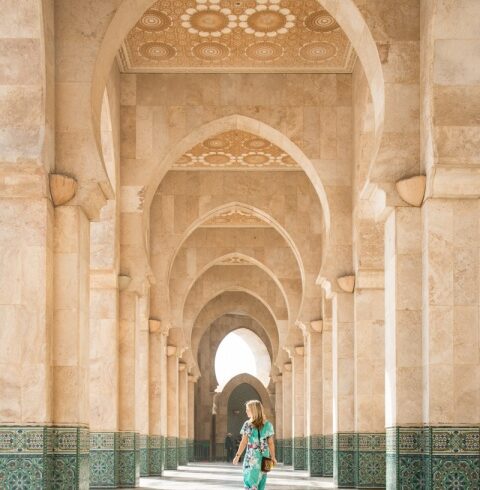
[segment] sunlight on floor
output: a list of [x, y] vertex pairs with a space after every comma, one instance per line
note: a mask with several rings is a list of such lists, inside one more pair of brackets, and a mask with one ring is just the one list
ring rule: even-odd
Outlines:
[[[165, 471], [164, 478], [141, 478], [141, 488], [147, 490], [174, 490], [178, 489], [189, 490], [210, 490], [230, 488], [242, 489], [242, 478], [241, 467], [235, 467], [225, 464], [197, 464], [181, 467], [177, 471]], [[331, 489], [336, 488], [330, 478], [309, 478], [307, 472], [294, 472], [288, 467], [280, 466], [269, 475], [267, 486], [268, 490], [295, 490], [318, 489]]]

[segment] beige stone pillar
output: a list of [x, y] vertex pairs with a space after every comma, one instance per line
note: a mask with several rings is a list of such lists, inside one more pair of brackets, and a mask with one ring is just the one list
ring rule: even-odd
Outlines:
[[179, 366], [179, 388], [178, 386], [179, 400], [178, 404], [179, 416], [179, 465], [186, 465], [188, 461], [187, 447], [188, 429], [188, 417], [189, 413], [188, 406], [188, 372], [186, 364], [180, 361]]
[[292, 465], [292, 411], [293, 407], [292, 392], [292, 364], [290, 362], [284, 364], [284, 368], [282, 376], [283, 408], [283, 430], [284, 452], [284, 465]]
[[283, 462], [283, 439], [284, 435], [283, 430], [283, 376], [281, 372], [280, 374], [274, 377], [275, 385], [275, 419], [276, 423], [275, 428], [276, 456], [278, 461]]
[[134, 291], [122, 290], [119, 298], [120, 308], [119, 341], [119, 428], [120, 432], [119, 451], [120, 462], [134, 459], [134, 466], [129, 465], [130, 471], [123, 473], [120, 479], [120, 485], [129, 485], [134, 486], [138, 484], [140, 471], [139, 436], [137, 431], [135, 410], [136, 406], [136, 385], [138, 373], [136, 375], [136, 362], [138, 346], [137, 315], [138, 294]]
[[[353, 320], [353, 294], [337, 292], [332, 298], [333, 348], [332, 352], [333, 362], [333, 419], [334, 441], [334, 475], [335, 483], [339, 486], [354, 486], [354, 476], [353, 465], [349, 464], [349, 460], [353, 461], [354, 447], [354, 343]], [[344, 468], [340, 467], [345, 464]]]
[[178, 449], [179, 427], [179, 361], [177, 355], [177, 347], [170, 344], [167, 348], [167, 401], [168, 405], [167, 410], [167, 438], [166, 469], [176, 469], [178, 466]]
[[322, 476], [327, 477], [333, 477], [333, 383], [332, 332], [331, 301], [324, 300], [324, 313], [322, 337], [322, 401], [323, 399], [322, 422], [323, 446]]
[[303, 345], [294, 347], [291, 353], [292, 359], [292, 400], [293, 404], [292, 413], [292, 428], [293, 450], [293, 467], [297, 470], [302, 470], [306, 469], [305, 452], [306, 447], [305, 444], [305, 356], [304, 358], [305, 350]]
[[188, 375], [188, 462], [194, 462], [194, 450], [195, 428], [195, 388], [196, 378], [192, 375]]
[[404, 476], [410, 473], [406, 470], [414, 459], [418, 459], [422, 450], [420, 446], [403, 445], [400, 453], [400, 439], [418, 440], [422, 424], [422, 260], [422, 234], [421, 209], [414, 207], [398, 207], [393, 210], [385, 222], [385, 418], [387, 442], [387, 488], [396, 488], [400, 481], [400, 486], [410, 484], [411, 480], [405, 480]]
[[[443, 448], [439, 446], [443, 440], [448, 452], [453, 453], [450, 471], [459, 471], [462, 475], [462, 484], [466, 488], [474, 488], [478, 483], [480, 452], [477, 446], [456, 448], [455, 440], [478, 440], [478, 427], [480, 423], [480, 354], [479, 303], [480, 298], [479, 263], [480, 228], [479, 223], [480, 207], [478, 199], [467, 200], [447, 199], [428, 199], [423, 206], [423, 327], [423, 422], [432, 441], [430, 457], [431, 467], [426, 469], [438, 475], [439, 465], [443, 465]], [[477, 474], [463, 470], [467, 461], [471, 464], [475, 462]]]
[[147, 293], [139, 297], [137, 302], [136, 327], [137, 343], [135, 365], [135, 423], [136, 431], [139, 435], [140, 467], [140, 476], [148, 476], [148, 445], [149, 423], [149, 299], [148, 288], [145, 288]]
[[322, 392], [322, 329], [323, 325], [322, 321], [315, 321], [310, 325], [305, 333], [305, 377], [306, 383], [305, 388], [305, 406], [307, 449], [307, 455], [308, 469], [311, 476], [322, 476], [322, 452], [321, 450], [323, 441], [322, 436], [323, 407]]
[[56, 426], [54, 437], [58, 436], [62, 441], [62, 433], [75, 433], [75, 447], [67, 447], [58, 458], [69, 456], [73, 458], [79, 480], [83, 484], [88, 481], [88, 469], [79, 461], [85, 456], [88, 445], [89, 399], [89, 299], [90, 223], [82, 208], [78, 206], [59, 206], [55, 210], [54, 255], [54, 319], [52, 360], [53, 368], [53, 421]]
[[149, 458], [148, 463], [150, 476], [162, 476], [164, 462], [163, 457], [163, 442], [165, 434], [164, 429], [167, 423], [163, 420], [167, 418], [166, 403], [166, 367], [168, 326], [158, 320], [150, 319], [149, 324], [150, 329], [149, 360]]

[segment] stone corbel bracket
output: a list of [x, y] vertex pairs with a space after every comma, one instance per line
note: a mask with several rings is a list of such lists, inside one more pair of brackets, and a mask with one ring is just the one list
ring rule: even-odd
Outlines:
[[396, 182], [396, 188], [398, 193], [403, 200], [412, 206], [419, 207], [422, 205], [425, 194], [426, 186], [426, 176], [422, 175], [418, 175], [410, 178], [400, 180]]
[[353, 293], [355, 286], [355, 275], [348, 275], [340, 277], [337, 278], [337, 282], [342, 291], [346, 292], [347, 293]]
[[130, 284], [132, 280], [130, 276], [126, 275], [119, 275], [118, 278], [118, 286], [120, 291], [125, 291], [128, 287]]
[[304, 356], [305, 352], [305, 349], [303, 345], [299, 345], [301, 346], [295, 346], [294, 350], [295, 354], [295, 355], [300, 356]]
[[311, 328], [314, 332], [321, 333], [323, 329], [323, 320], [314, 320], [316, 321], [311, 321], [310, 324]]
[[284, 366], [285, 371], [288, 372], [292, 372], [292, 363], [285, 363]]
[[53, 203], [55, 207], [65, 204], [71, 200], [75, 196], [77, 189], [78, 185], [76, 180], [72, 177], [60, 174], [49, 174], [49, 183], [50, 191]]
[[167, 348], [167, 356], [170, 357], [176, 354], [177, 352], [177, 348], [176, 346], [168, 345]]

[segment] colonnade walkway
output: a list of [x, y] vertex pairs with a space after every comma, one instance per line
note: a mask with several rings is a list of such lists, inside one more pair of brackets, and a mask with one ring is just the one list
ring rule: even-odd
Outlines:
[[[241, 467], [227, 464], [216, 463], [194, 463], [181, 467], [176, 471], [165, 471], [163, 478], [142, 478], [140, 488], [147, 490], [217, 490], [229, 488], [243, 489]], [[268, 477], [267, 490], [296, 490], [319, 489], [336, 489], [331, 478], [309, 478], [307, 472], [294, 471], [289, 467], [278, 466]]]

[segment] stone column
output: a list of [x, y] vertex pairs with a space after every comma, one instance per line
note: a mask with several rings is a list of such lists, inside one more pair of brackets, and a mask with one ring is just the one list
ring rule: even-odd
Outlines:
[[333, 420], [334, 442], [334, 476], [335, 484], [340, 488], [354, 487], [354, 346], [353, 321], [353, 294], [337, 292], [332, 299], [333, 341]]
[[385, 327], [384, 294], [384, 275], [383, 271], [368, 272], [358, 271], [354, 297], [355, 391], [355, 484], [356, 488], [385, 488], [385, 419], [384, 415], [385, 371], [385, 339], [384, 331]]
[[305, 423], [305, 367], [304, 346], [294, 346], [292, 353], [292, 400], [293, 404], [292, 413], [292, 428], [293, 450], [293, 466], [295, 470], [306, 470], [306, 464]]
[[119, 362], [119, 466], [122, 470], [119, 476], [119, 486], [135, 486], [139, 484], [140, 470], [139, 435], [137, 431], [135, 410], [136, 406], [136, 361], [138, 345], [137, 324], [137, 308], [138, 296], [136, 292], [127, 289], [120, 292]]
[[167, 451], [166, 455], [165, 468], [171, 470], [176, 470], [178, 466], [179, 412], [179, 365], [176, 346], [169, 345], [167, 348], [167, 398], [168, 405], [167, 412]]
[[168, 327], [158, 320], [150, 319], [149, 323], [150, 329], [149, 364], [150, 368], [149, 377], [149, 438], [148, 442], [149, 456], [149, 476], [162, 476], [164, 462], [163, 455], [163, 419], [167, 417], [166, 410], [163, 406], [163, 402], [166, 401], [166, 374], [164, 366], [166, 358], [166, 340], [168, 333]]
[[55, 210], [54, 255], [54, 320], [52, 362], [53, 368], [53, 421], [55, 425], [51, 437], [56, 450], [52, 457], [54, 479], [58, 468], [63, 468], [61, 477], [68, 480], [67, 486], [74, 488], [82, 488], [89, 485], [89, 466], [88, 459], [89, 437], [88, 433], [89, 411], [89, 315], [90, 223], [82, 208], [78, 206], [59, 206]]
[[[29, 475], [32, 487], [41, 487], [47, 474], [46, 433], [52, 421], [52, 367], [53, 301], [53, 248], [54, 214], [52, 203], [46, 196], [48, 189], [45, 176], [37, 169], [38, 184], [34, 186], [34, 174], [22, 175], [12, 171], [19, 162], [10, 162], [5, 165], [0, 164], [0, 399], [0, 439], [4, 442], [0, 448], [0, 479], [6, 487], [12, 488], [24, 476], [24, 464], [33, 464], [37, 470]], [[22, 64], [29, 64], [29, 58], [15, 49], [14, 54]], [[8, 15], [4, 15], [1, 22], [16, 24]], [[26, 445], [27, 437], [36, 442], [34, 446]], [[18, 118], [17, 112], [12, 110], [12, 117]], [[14, 131], [19, 134], [18, 126]], [[4, 114], [1, 123], [5, 122]]]
[[144, 287], [145, 294], [138, 298], [137, 307], [137, 352], [135, 370], [136, 377], [135, 388], [135, 404], [136, 430], [139, 435], [140, 467], [140, 477], [148, 476], [148, 444], [149, 422], [149, 287]]
[[274, 377], [275, 383], [275, 409], [276, 413], [275, 415], [276, 425], [275, 430], [276, 452], [276, 457], [279, 462], [283, 462], [284, 458], [283, 453], [283, 398], [283, 376], [281, 372], [280, 374]]
[[387, 488], [415, 488], [421, 485], [423, 472], [422, 421], [422, 236], [421, 209], [413, 207], [400, 207], [394, 209], [385, 222], [385, 391], [385, 420], [387, 436], [387, 459], [386, 464]]
[[188, 412], [189, 414], [188, 405], [188, 372], [186, 364], [180, 361], [179, 366], [179, 406], [178, 404], [179, 412], [179, 465], [186, 465], [188, 461], [187, 447], [188, 431]]
[[194, 449], [195, 427], [195, 388], [196, 378], [192, 375], [188, 375], [188, 445], [188, 462], [194, 462]]
[[323, 438], [322, 434], [323, 426], [322, 373], [322, 321], [314, 321], [305, 333], [305, 347], [306, 351], [305, 355], [306, 363], [306, 408], [305, 412], [306, 418], [306, 435], [308, 439], [307, 450], [308, 467], [310, 476], [323, 476]]
[[327, 302], [328, 307], [324, 309], [324, 315], [322, 337], [322, 395], [323, 405], [322, 416], [323, 452], [323, 477], [333, 477], [333, 381], [332, 334], [331, 302], [324, 299], [324, 306]]
[[118, 465], [118, 356], [118, 279], [116, 271], [105, 272], [98, 270], [91, 270], [90, 285], [90, 362], [89, 366], [90, 434], [90, 487], [118, 486], [118, 473], [116, 469]]
[[284, 454], [284, 465], [292, 465], [292, 411], [293, 407], [292, 392], [292, 364], [290, 362], [284, 364], [284, 370], [282, 375], [283, 409], [283, 432]]
[[447, 199], [428, 199], [423, 206], [423, 336], [423, 417], [424, 433], [427, 442], [425, 460], [425, 477], [429, 488], [447, 488], [452, 478], [463, 488], [474, 488], [478, 485], [480, 469], [479, 427], [480, 421], [480, 354], [479, 303], [480, 298], [479, 263], [480, 228], [479, 223], [480, 207], [478, 199], [467, 200]]

